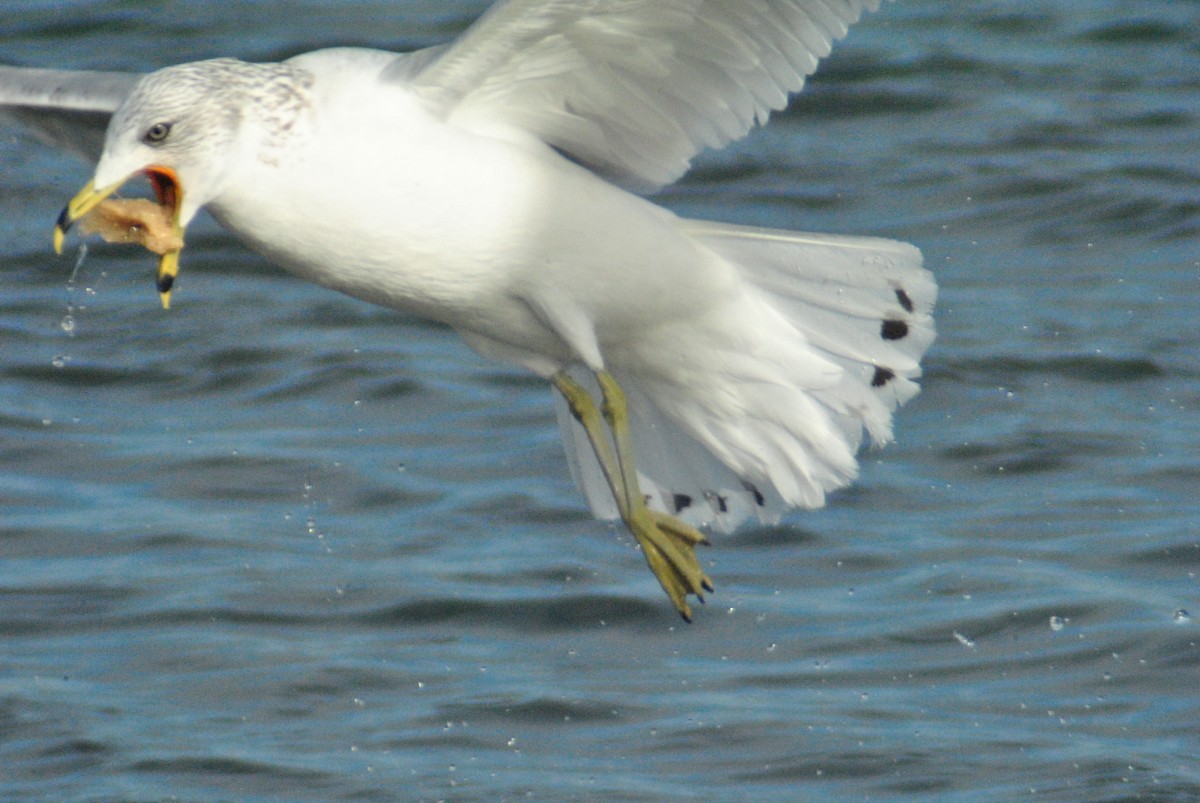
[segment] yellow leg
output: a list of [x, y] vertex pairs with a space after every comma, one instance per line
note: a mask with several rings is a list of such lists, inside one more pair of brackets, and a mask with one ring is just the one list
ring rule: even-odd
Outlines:
[[707, 540], [699, 531], [675, 517], [649, 509], [638, 482], [629, 427], [626, 397], [612, 376], [604, 371], [596, 375], [603, 393], [603, 418], [612, 434], [616, 449], [615, 458], [607, 436], [600, 424], [601, 416], [588, 392], [562, 372], [554, 378], [555, 385], [564, 396], [573, 415], [583, 426], [607, 480], [623, 520], [638, 542], [651, 569], [683, 618], [691, 622], [691, 611], [685, 599], [692, 593], [703, 603], [703, 591], [713, 591], [712, 583], [700, 567], [693, 548], [698, 544], [708, 544]]
[[628, 516], [627, 493], [614, 455], [601, 425], [602, 418], [588, 391], [563, 372], [559, 372], [553, 379], [555, 386], [564, 397], [573, 416], [583, 427], [617, 504], [622, 519], [626, 520]]

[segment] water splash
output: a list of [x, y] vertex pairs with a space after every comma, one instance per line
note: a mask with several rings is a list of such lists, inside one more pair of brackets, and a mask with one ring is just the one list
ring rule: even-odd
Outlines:
[[[72, 271], [67, 281], [68, 300], [68, 308], [67, 317], [63, 319], [65, 321], [69, 318], [73, 319], [73, 314], [76, 307], [74, 299], [77, 286], [77, 279], [88, 254], [88, 247], [86, 243], [81, 243], [78, 249], [77, 257], [74, 263]], [[63, 329], [67, 329], [65, 323]], [[73, 325], [69, 331], [73, 331]]]
[[[83, 267], [84, 260], [88, 257], [88, 244], [80, 242], [78, 255], [71, 270], [71, 275], [67, 277], [67, 311], [59, 322], [59, 329], [66, 332], [67, 337], [73, 337], [76, 330], [76, 311], [82, 310], [83, 305], [77, 304], [76, 299], [77, 279], [79, 275], [79, 269]], [[57, 368], [64, 368], [71, 360], [71, 356], [66, 354], [55, 354], [50, 364]], [[87, 292], [92, 293], [91, 287]]]
[[[83, 307], [76, 303], [77, 280], [88, 253], [87, 243], [81, 243], [78, 250], [78, 254], [66, 285], [68, 297], [66, 312], [60, 322], [60, 328], [70, 337], [74, 337], [76, 330], [76, 311]], [[61, 354], [55, 356], [51, 362], [52, 366], [61, 369], [70, 361], [69, 355]]]

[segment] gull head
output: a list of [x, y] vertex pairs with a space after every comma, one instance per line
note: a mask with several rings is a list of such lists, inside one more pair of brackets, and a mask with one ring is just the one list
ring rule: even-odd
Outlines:
[[[60, 215], [55, 230], [55, 249], [60, 251], [67, 230], [136, 176], [147, 176], [170, 230], [169, 245], [162, 252], [155, 282], [164, 307], [169, 307], [170, 294], [178, 269], [184, 231], [199, 210], [222, 193], [244, 153], [251, 147], [260, 148], [273, 136], [290, 129], [290, 122], [305, 104], [305, 82], [300, 70], [283, 64], [253, 64], [226, 58], [176, 65], [145, 75], [114, 113], [106, 133], [103, 151], [92, 180], [69, 202]], [[131, 237], [154, 251], [147, 238]]]

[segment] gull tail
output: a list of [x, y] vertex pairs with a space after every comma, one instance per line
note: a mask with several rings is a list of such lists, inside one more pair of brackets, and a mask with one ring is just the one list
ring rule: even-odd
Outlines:
[[[679, 516], [690, 524], [730, 531], [749, 517], [773, 523], [789, 508], [823, 506], [826, 493], [851, 483], [858, 470], [854, 456], [866, 433], [875, 446], [892, 439], [892, 411], [919, 393], [920, 359], [936, 337], [932, 316], [937, 290], [932, 274], [923, 268], [920, 251], [907, 243], [877, 238], [812, 234], [683, 220], [684, 232], [738, 270], [746, 292], [715, 313], [661, 328], [647, 353], [677, 355], [668, 367], [627, 360], [608, 366], [629, 397], [632, 430], [640, 481], [651, 508]], [[598, 518], [616, 518], [617, 510], [585, 435], [559, 400], [558, 412], [572, 474]], [[597, 389], [586, 369], [571, 374], [593, 392]]]

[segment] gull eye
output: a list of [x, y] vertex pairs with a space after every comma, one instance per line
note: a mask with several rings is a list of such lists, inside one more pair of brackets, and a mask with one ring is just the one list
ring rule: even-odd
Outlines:
[[149, 127], [143, 136], [143, 141], [150, 145], [159, 144], [165, 141], [171, 132], [172, 123], [160, 122]]

